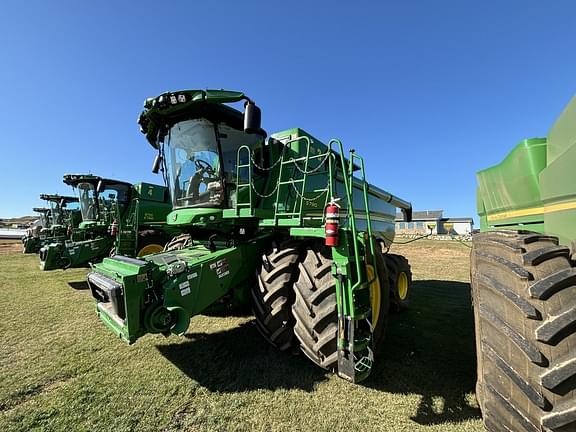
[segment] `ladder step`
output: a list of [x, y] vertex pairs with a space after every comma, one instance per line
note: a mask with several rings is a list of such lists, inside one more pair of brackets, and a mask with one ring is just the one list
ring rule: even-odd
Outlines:
[[304, 182], [304, 179], [295, 179], [288, 181], [284, 181], [277, 183], [280, 185], [291, 184], [295, 183], [299, 183]]

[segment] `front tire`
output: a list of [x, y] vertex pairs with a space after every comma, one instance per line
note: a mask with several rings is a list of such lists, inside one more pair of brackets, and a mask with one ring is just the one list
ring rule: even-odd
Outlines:
[[299, 277], [295, 284], [296, 299], [292, 309], [296, 323], [294, 329], [294, 333], [300, 344], [301, 351], [314, 362], [321, 367], [332, 371], [336, 370], [338, 357], [337, 348], [337, 324], [338, 320], [336, 296], [336, 280], [331, 273], [332, 261], [330, 249], [317, 243], [307, 248], [305, 258], [299, 265]]
[[471, 260], [471, 281], [474, 307], [478, 368], [477, 397], [481, 407], [486, 428], [491, 431], [542, 431], [559, 432], [576, 431], [576, 269], [572, 267], [569, 257], [569, 249], [558, 245], [558, 240], [554, 237], [525, 232], [502, 231], [484, 233], [474, 236]]
[[291, 306], [294, 302], [294, 284], [298, 277], [298, 265], [303, 244], [293, 240], [286, 240], [263, 255], [261, 265], [257, 272], [258, 283], [254, 285], [251, 292], [253, 308], [258, 330], [267, 341], [282, 351], [288, 350], [294, 347], [294, 320], [291, 313]]

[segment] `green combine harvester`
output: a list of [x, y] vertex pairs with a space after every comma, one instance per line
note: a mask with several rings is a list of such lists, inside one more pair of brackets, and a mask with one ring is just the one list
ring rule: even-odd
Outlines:
[[70, 237], [73, 228], [78, 226], [81, 217], [78, 205], [78, 198], [53, 194], [41, 194], [39, 198], [46, 201], [50, 205], [49, 209], [41, 208], [36, 208], [32, 210], [39, 212], [41, 216], [41, 228], [37, 227], [29, 228], [26, 235], [22, 239], [24, 247], [24, 253], [37, 253], [45, 245], [54, 242], [64, 241]]
[[482, 233], [474, 236], [471, 263], [471, 277], [475, 312], [478, 368], [477, 396], [482, 410], [486, 428], [491, 431], [548, 431], [559, 432], [576, 431], [576, 250], [576, 98], [573, 98], [556, 122], [546, 138], [527, 139], [519, 143], [500, 164], [479, 172], [477, 201]]
[[29, 227], [26, 232], [26, 235], [22, 237], [23, 249], [23, 253], [27, 254], [30, 253], [38, 253], [42, 245], [42, 240], [46, 239], [45, 231], [43, 235], [42, 230], [50, 227], [50, 208], [41, 207], [33, 208], [34, 212], [38, 213], [38, 224]]
[[71, 240], [51, 242], [40, 249], [41, 269], [46, 270], [60, 269], [82, 266], [99, 261], [105, 257], [116, 253], [131, 256], [141, 256], [156, 252], [162, 251], [165, 244], [176, 232], [172, 229], [166, 229], [166, 216], [172, 209], [166, 187], [146, 183], [132, 184], [117, 180], [107, 179], [92, 175], [64, 175], [64, 183], [78, 190], [82, 222], [73, 231]]
[[[117, 255], [95, 265], [87, 277], [101, 320], [121, 339], [131, 344], [148, 333], [184, 335], [192, 317], [223, 301], [252, 305], [257, 327], [266, 340], [281, 350], [299, 349], [315, 363], [354, 383], [369, 376], [383, 333], [391, 302], [397, 309], [405, 306], [409, 298], [411, 278], [410, 267], [404, 257], [384, 253], [393, 241], [396, 208], [400, 208], [411, 221], [411, 204], [366, 182], [363, 159], [352, 150], [345, 156], [341, 142], [334, 139], [325, 144], [301, 129], [291, 129], [273, 134], [268, 140], [260, 125], [260, 109], [244, 93], [224, 90], [188, 90], [168, 93], [146, 100], [139, 124], [149, 143], [158, 151], [153, 170], [163, 172], [171, 194], [173, 209], [166, 222], [184, 232], [169, 243], [163, 252], [136, 259]], [[244, 101], [244, 113], [228, 105]]]

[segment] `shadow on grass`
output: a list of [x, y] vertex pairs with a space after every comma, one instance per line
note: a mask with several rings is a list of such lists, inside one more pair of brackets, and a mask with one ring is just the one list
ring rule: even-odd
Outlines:
[[424, 280], [414, 282], [410, 311], [390, 316], [387, 332], [387, 339], [381, 355], [382, 360], [376, 363], [371, 376], [365, 384], [370, 387], [388, 392], [420, 394], [422, 398], [416, 414], [412, 419], [419, 424], [430, 425], [480, 418], [480, 410], [472, 407], [466, 399], [467, 394], [475, 392], [476, 368], [474, 326], [469, 284], [454, 281]]
[[76, 290], [88, 290], [89, 288], [87, 281], [72, 281], [67, 284], [72, 288]]
[[185, 343], [156, 346], [160, 353], [188, 376], [211, 391], [224, 392], [237, 392], [260, 389], [299, 389], [312, 392], [315, 383], [326, 379], [326, 372], [316, 367], [303, 356], [281, 352], [264, 341], [252, 321], [235, 328], [217, 333], [190, 333], [184, 336], [191, 340]]
[[[430, 425], [480, 418], [480, 411], [467, 403], [466, 395], [474, 391], [476, 369], [473, 314], [471, 305], [469, 284], [449, 281], [427, 280], [414, 282], [411, 310], [390, 317], [387, 333], [387, 340], [371, 375], [362, 385], [387, 392], [403, 394], [417, 394], [422, 396], [416, 415], [411, 419], [418, 423]], [[253, 323], [249, 322], [237, 328], [217, 333], [190, 333], [188, 342], [156, 347], [160, 352], [187, 375], [211, 391], [232, 392], [261, 389], [301, 389], [312, 392], [315, 384], [326, 379], [326, 372], [315, 366], [305, 356], [281, 353], [263, 341]]]

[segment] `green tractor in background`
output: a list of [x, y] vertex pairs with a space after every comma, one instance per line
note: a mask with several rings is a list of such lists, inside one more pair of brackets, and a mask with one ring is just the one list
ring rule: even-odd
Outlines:
[[43, 229], [49, 228], [50, 224], [50, 208], [46, 208], [33, 208], [34, 212], [38, 213], [38, 219], [27, 228], [26, 235], [22, 237], [23, 249], [23, 253], [27, 254], [30, 253], [38, 253], [42, 245], [42, 241], [45, 236], [41, 233]]
[[166, 243], [177, 231], [166, 227], [166, 216], [172, 209], [166, 187], [143, 183], [134, 185], [122, 181], [107, 179], [92, 175], [71, 175], [64, 175], [64, 183], [78, 190], [82, 221], [77, 228], [73, 230], [72, 239], [50, 243], [41, 248], [40, 253], [41, 269], [46, 270], [60, 269], [82, 266], [99, 261], [103, 258], [112, 254], [119, 254], [131, 256], [141, 256], [161, 251]]
[[[130, 344], [149, 333], [184, 335], [192, 317], [205, 311], [217, 302], [227, 301], [252, 305], [257, 328], [266, 340], [281, 350], [299, 349], [316, 364], [356, 383], [369, 375], [383, 336], [390, 303], [398, 309], [408, 302], [411, 274], [406, 258], [385, 253], [394, 239], [395, 215], [399, 207], [411, 221], [412, 204], [366, 182], [363, 159], [352, 150], [345, 156], [342, 145], [337, 139], [325, 144], [301, 129], [292, 129], [276, 133], [266, 140], [267, 133], [260, 128], [260, 109], [244, 93], [224, 90], [187, 90], [168, 93], [147, 100], [139, 124], [149, 143], [158, 151], [153, 170], [163, 172], [171, 194], [173, 210], [167, 217], [167, 224], [184, 232], [169, 243], [163, 252], [137, 259], [116, 255], [96, 264], [87, 277], [100, 319], [119, 337]], [[244, 114], [228, 104], [245, 102]]]
[[40, 213], [40, 224], [29, 228], [26, 235], [22, 239], [24, 247], [24, 253], [37, 253], [46, 244], [63, 241], [70, 237], [74, 227], [77, 227], [81, 219], [78, 203], [78, 198], [69, 196], [63, 196], [55, 194], [41, 194], [39, 198], [48, 202], [50, 209], [40, 208], [32, 209]]
[[493, 431], [576, 431], [576, 114], [576, 98], [573, 98], [556, 122], [546, 138], [527, 139], [519, 143], [501, 163], [478, 173], [477, 203], [482, 233], [474, 236], [471, 260], [471, 276], [476, 328], [478, 371], [477, 394], [487, 430]]

